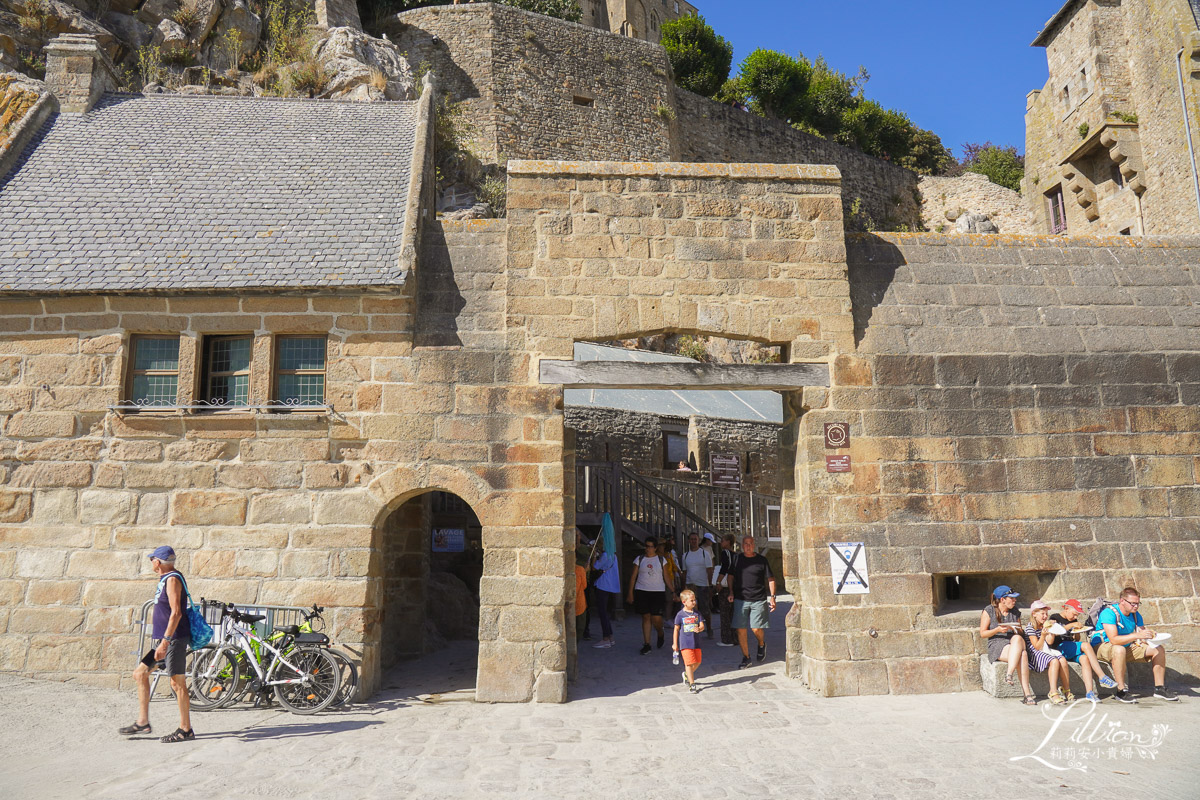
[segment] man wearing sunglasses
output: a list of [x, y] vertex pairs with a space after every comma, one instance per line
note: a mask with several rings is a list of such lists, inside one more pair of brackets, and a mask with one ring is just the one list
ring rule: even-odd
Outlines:
[[1098, 616], [1098, 629], [1092, 639], [1098, 659], [1110, 663], [1118, 688], [1114, 695], [1117, 700], [1126, 703], [1137, 703], [1127, 686], [1127, 666], [1130, 661], [1151, 662], [1155, 686], [1153, 696], [1161, 700], [1178, 701], [1177, 695], [1165, 687], [1166, 655], [1162, 647], [1146, 643], [1155, 637], [1155, 632], [1145, 628], [1144, 621], [1139, 611], [1141, 594], [1135, 589], [1130, 587], [1123, 590], [1116, 605], [1105, 607]]

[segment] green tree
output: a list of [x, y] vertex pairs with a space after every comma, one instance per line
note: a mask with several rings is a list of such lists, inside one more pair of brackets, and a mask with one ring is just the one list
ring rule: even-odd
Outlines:
[[743, 62], [740, 69], [740, 84], [751, 101], [750, 108], [761, 115], [792, 122], [807, 121], [807, 94], [812, 76], [812, 65], [805, 58], [796, 59], [780, 52], [756, 48]]
[[674, 72], [677, 86], [707, 97], [712, 97], [718, 93], [728, 78], [733, 56], [733, 46], [706, 23], [703, 17], [687, 15], [678, 19], [664, 22], [661, 27], [661, 42], [666, 50]]
[[984, 174], [991, 182], [1019, 192], [1025, 169], [1024, 157], [1020, 154], [1015, 146], [997, 146], [990, 142], [984, 144], [970, 143], [963, 145], [964, 156], [960, 164], [963, 171]]
[[944, 146], [940, 138], [932, 131], [916, 128], [909, 145], [909, 154], [899, 161], [900, 165], [923, 175], [938, 175], [943, 174], [953, 167], [956, 162], [950, 150]]
[[823, 136], [832, 137], [842, 130], [844, 116], [859, 103], [862, 95], [862, 85], [870, 78], [863, 67], [853, 79], [830, 68], [823, 56], [819, 56], [813, 64], [808, 90], [808, 117], [805, 122]]

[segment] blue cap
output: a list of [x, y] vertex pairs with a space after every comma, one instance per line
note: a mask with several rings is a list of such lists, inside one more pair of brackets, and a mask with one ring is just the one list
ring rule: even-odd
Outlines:
[[173, 562], [176, 558], [174, 549], [169, 546], [159, 546], [147, 557], [151, 559], [157, 559], [166, 562]]
[[994, 590], [993, 595], [994, 599], [1003, 599], [1009, 597], [1019, 597], [1019, 593], [1014, 592], [1010, 586], [1005, 585], [1001, 585]]

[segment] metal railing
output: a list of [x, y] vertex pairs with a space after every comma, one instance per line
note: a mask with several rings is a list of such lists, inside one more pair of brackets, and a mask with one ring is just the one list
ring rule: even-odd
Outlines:
[[[238, 610], [250, 614], [263, 615], [267, 618], [254, 625], [255, 633], [266, 639], [275, 628], [291, 625], [300, 625], [303, 621], [303, 613], [309, 609], [299, 607], [252, 604], [235, 604]], [[202, 599], [197, 605], [206, 620], [214, 629], [213, 643], [218, 643], [225, 638], [231, 621], [223, 618], [221, 602]], [[134, 652], [140, 659], [147, 651], [152, 625], [151, 613], [155, 601], [152, 599], [143, 604], [140, 617], [133, 624], [139, 627], [138, 647]]]

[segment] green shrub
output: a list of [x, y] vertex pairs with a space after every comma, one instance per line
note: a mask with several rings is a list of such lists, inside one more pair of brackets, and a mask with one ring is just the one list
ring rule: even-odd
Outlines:
[[317, 61], [309, 59], [301, 62], [291, 70], [288, 78], [291, 88], [298, 94], [314, 97], [323, 89], [329, 77], [325, 70]]
[[143, 86], [153, 83], [161, 83], [165, 81], [167, 72], [163, 67], [162, 51], [156, 46], [147, 46], [138, 50], [138, 70]]
[[188, 33], [191, 34], [200, 23], [200, 14], [198, 6], [194, 0], [190, 0], [185, 2], [171, 15], [171, 19]]
[[1081, 139], [1085, 139], [1088, 135], [1090, 131], [1090, 125], [1086, 122], [1079, 125], [1078, 130], [1079, 135]]
[[675, 20], [668, 20], [661, 26], [661, 42], [666, 50], [674, 72], [677, 85], [685, 89], [707, 97], [712, 97], [718, 93], [728, 78], [732, 60], [733, 46], [706, 23], [703, 17], [688, 15]]
[[[970, 143], [963, 145], [964, 156], [960, 164], [960, 171], [978, 173], [986, 176], [991, 182], [1019, 192], [1025, 172], [1024, 158], [1014, 146], [1001, 147], [987, 142], [982, 144]], [[1034, 184], [1038, 183], [1035, 177]]]
[[1132, 124], [1138, 124], [1138, 116], [1136, 113], [1132, 113], [1121, 111], [1114, 111], [1109, 114], [1109, 116], [1125, 123]]

